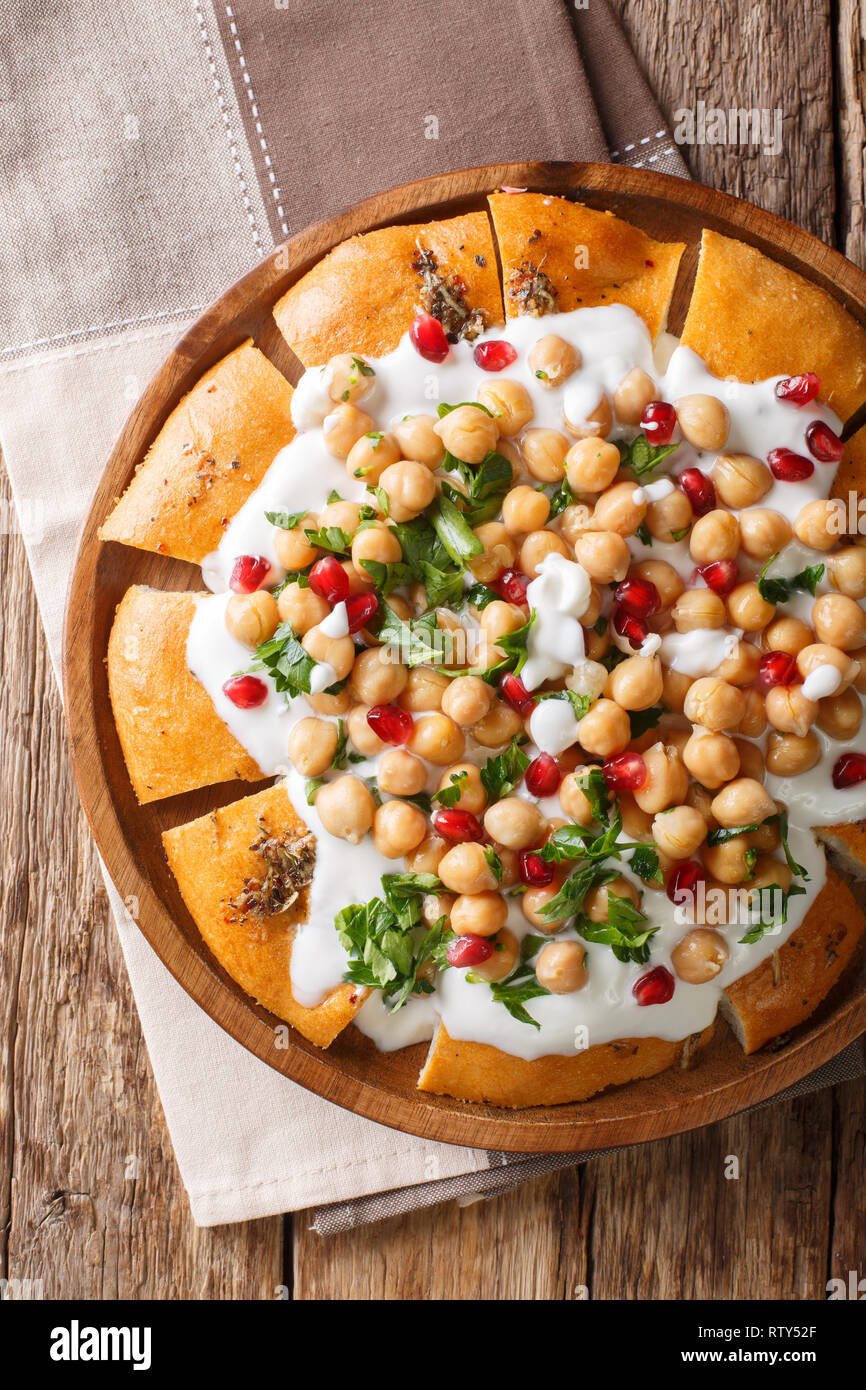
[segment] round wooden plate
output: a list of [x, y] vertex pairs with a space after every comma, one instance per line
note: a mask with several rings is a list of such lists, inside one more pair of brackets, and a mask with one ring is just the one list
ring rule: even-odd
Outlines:
[[329, 249], [348, 236], [395, 222], [423, 221], [483, 207], [485, 195], [502, 184], [561, 194], [614, 211], [658, 238], [687, 242], [668, 327], [678, 332], [684, 317], [704, 225], [747, 241], [827, 289], [866, 325], [866, 275], [804, 231], [753, 206], [690, 182], [644, 171], [601, 165], [521, 164], [483, 167], [440, 176], [387, 191], [289, 240], [209, 307], [173, 349], [133, 410], [112, 453], [82, 533], [68, 600], [65, 633], [64, 685], [69, 738], [81, 796], [100, 851], [121, 896], [135, 904], [138, 925], [169, 970], [207, 1014], [258, 1057], [294, 1081], [337, 1104], [374, 1120], [434, 1140], [516, 1152], [576, 1151], [647, 1140], [707, 1124], [773, 1096], [837, 1053], [866, 1029], [866, 968], [850, 974], [809, 1021], [775, 1049], [746, 1058], [721, 1021], [714, 1042], [694, 1070], [673, 1072], [611, 1090], [583, 1103], [513, 1112], [419, 1093], [414, 1087], [426, 1045], [382, 1055], [351, 1026], [325, 1053], [291, 1031], [287, 1045], [278, 1019], [254, 1004], [211, 958], [182, 902], [162, 851], [160, 833], [250, 792], [250, 785], [234, 783], [139, 807], [127, 776], [110, 708], [104, 659], [115, 607], [131, 583], [170, 589], [200, 588], [200, 571], [191, 565], [97, 540], [97, 530], [169, 413], [205, 370], [248, 337], [294, 382], [301, 369], [276, 329], [271, 312], [274, 302]]

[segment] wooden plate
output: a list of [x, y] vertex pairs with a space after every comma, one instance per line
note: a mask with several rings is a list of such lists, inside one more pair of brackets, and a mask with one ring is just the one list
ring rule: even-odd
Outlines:
[[435, 1140], [507, 1151], [575, 1151], [652, 1139], [718, 1120], [776, 1094], [840, 1051], [866, 1028], [866, 966], [850, 974], [811, 1019], [777, 1049], [745, 1058], [724, 1024], [718, 1023], [717, 1039], [694, 1070], [667, 1074], [611, 1090], [583, 1103], [513, 1112], [418, 1093], [414, 1085], [427, 1045], [382, 1055], [351, 1026], [325, 1053], [290, 1030], [288, 1044], [276, 1018], [254, 1004], [211, 958], [182, 902], [162, 851], [160, 833], [250, 792], [250, 784], [228, 784], [140, 807], [128, 780], [110, 709], [104, 659], [115, 607], [130, 584], [143, 583], [166, 589], [198, 588], [201, 580], [197, 567], [97, 539], [97, 530], [170, 411], [207, 368], [249, 336], [293, 382], [301, 368], [279, 335], [270, 310], [275, 301], [330, 248], [348, 236], [394, 222], [421, 221], [483, 207], [485, 194], [503, 184], [568, 195], [600, 208], [610, 208], [656, 237], [687, 242], [668, 327], [677, 332], [685, 315], [703, 226], [746, 240], [834, 294], [866, 326], [866, 275], [801, 229], [734, 198], [664, 175], [603, 165], [525, 164], [490, 166], [440, 176], [388, 191], [291, 239], [223, 295], [175, 346], [136, 404], [111, 454], [82, 534], [68, 600], [65, 633], [64, 684], [69, 737], [82, 800], [102, 856], [121, 895], [135, 906], [138, 925], [161, 959], [194, 1000], [240, 1043], [281, 1073], [331, 1101], [382, 1123]]

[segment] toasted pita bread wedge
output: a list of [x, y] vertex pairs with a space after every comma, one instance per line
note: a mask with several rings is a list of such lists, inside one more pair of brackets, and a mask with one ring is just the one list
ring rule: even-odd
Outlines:
[[862, 911], [848, 886], [828, 867], [827, 881], [802, 923], [777, 952], [725, 989], [721, 1009], [745, 1052], [750, 1055], [771, 1040], [786, 1033], [809, 1017], [827, 995], [850, 961], [866, 924]]
[[613, 215], [552, 195], [528, 192], [516, 194], [497, 193], [488, 197], [502, 265], [506, 314], [511, 318], [527, 311], [526, 300], [532, 297], [532, 280], [540, 270], [555, 292], [554, 308], [559, 311], [616, 303], [628, 305], [644, 319], [654, 339], [664, 327], [684, 244], [656, 242], [639, 229]]
[[211, 368], [172, 411], [136, 472], [130, 484], [101, 529], [99, 537], [197, 563], [218, 546], [226, 525], [256, 488], [275, 457], [294, 435], [290, 412], [292, 387], [263, 354], [248, 341]]
[[111, 703], [126, 764], [138, 801], [144, 803], [231, 779], [262, 780], [265, 776], [217, 714], [206, 691], [190, 672], [186, 660], [186, 640], [196, 605], [193, 593], [167, 593], [136, 585], [128, 590], [117, 609], [108, 644], [107, 666]]
[[487, 324], [503, 323], [501, 296], [494, 249], [487, 214], [477, 212], [438, 222], [390, 227], [354, 237], [338, 245], [284, 295], [274, 308], [274, 316], [282, 334], [305, 367], [322, 364], [341, 351], [378, 356], [393, 350], [423, 304], [424, 280], [413, 266], [420, 252], [432, 253], [438, 270], [460, 294], [469, 310], [482, 310]]
[[298, 926], [306, 917], [308, 890], [304, 887], [286, 910], [264, 917], [237, 908], [236, 901], [249, 883], [260, 884], [268, 868], [257, 846], [270, 837], [306, 837], [307, 829], [294, 812], [284, 788], [278, 784], [163, 834], [163, 842], [168, 861], [188, 909], [205, 942], [222, 967], [257, 1002], [293, 1026], [312, 1043], [326, 1048], [356, 1014], [369, 991], [349, 984], [339, 985], [315, 1008], [302, 1007], [292, 996], [290, 970], [292, 946]]
[[594, 1046], [573, 1056], [550, 1055], [529, 1061], [505, 1053], [489, 1045], [452, 1039], [440, 1024], [419, 1077], [419, 1089], [464, 1100], [514, 1108], [568, 1103], [587, 1099], [607, 1087], [655, 1075], [675, 1065], [689, 1066], [695, 1055], [713, 1036], [713, 1024], [701, 1033], [673, 1043], [656, 1038], [623, 1039]]
[[825, 844], [846, 871], [858, 879], [866, 879], [866, 821], [860, 820], [833, 826], [817, 828], [815, 832], [818, 839]]

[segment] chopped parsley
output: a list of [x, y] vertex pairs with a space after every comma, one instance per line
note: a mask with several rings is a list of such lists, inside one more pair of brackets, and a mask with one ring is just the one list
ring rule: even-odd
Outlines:
[[507, 795], [517, 786], [531, 761], [519, 746], [517, 738], [500, 754], [487, 760], [480, 772], [481, 780], [490, 803], [498, 800]]
[[444, 808], [453, 808], [458, 802], [468, 778], [468, 772], [464, 770], [457, 773], [451, 773], [448, 785], [434, 793], [432, 799]]
[[437, 664], [449, 659], [452, 653], [453, 639], [450, 632], [438, 628], [435, 613], [431, 612], [420, 617], [408, 620], [401, 619], [385, 601], [383, 605], [385, 612], [376, 634], [381, 644], [396, 649], [403, 664], [409, 667], [427, 664]]
[[351, 548], [351, 535], [339, 526], [326, 526], [316, 530], [305, 529], [304, 533], [308, 541], [313, 546], [337, 554], [348, 554]]
[[266, 669], [272, 677], [277, 691], [293, 697], [311, 691], [311, 673], [316, 663], [299, 641], [292, 628], [290, 623], [281, 623], [271, 639], [257, 646], [251, 670]]
[[265, 515], [267, 520], [273, 525], [281, 529], [294, 530], [298, 528], [302, 520], [309, 513], [305, 510], [290, 513], [284, 510], [266, 511]]
[[814, 596], [819, 582], [826, 571], [823, 563], [808, 566], [797, 574], [789, 578], [769, 578], [766, 573], [778, 557], [778, 552], [768, 559], [757, 580], [758, 589], [762, 598], [774, 605], [784, 604], [790, 600], [791, 594], [795, 591], [807, 592]]
[[642, 432], [631, 441], [617, 440], [616, 444], [620, 454], [622, 466], [631, 470], [637, 479], [643, 479], [653, 473], [667, 457], [679, 447], [677, 443], [661, 446], [653, 446]]
[[456, 938], [442, 915], [430, 929], [425, 929], [422, 917], [422, 900], [425, 894], [441, 891], [442, 885], [434, 874], [385, 874], [382, 878], [383, 895], [368, 902], [345, 907], [334, 917], [337, 934], [350, 959], [344, 979], [361, 986], [381, 989], [392, 1013], [403, 1006], [412, 994], [433, 993], [432, 975], [447, 967], [447, 945]]
[[513, 972], [503, 981], [490, 982], [471, 971], [467, 971], [466, 977], [469, 982], [475, 984], [488, 984], [495, 1002], [502, 1004], [516, 1020], [540, 1030], [540, 1023], [529, 1014], [524, 1005], [531, 1000], [549, 994], [548, 990], [539, 983], [530, 962], [545, 943], [545, 937], [528, 935], [521, 941], [518, 961]]

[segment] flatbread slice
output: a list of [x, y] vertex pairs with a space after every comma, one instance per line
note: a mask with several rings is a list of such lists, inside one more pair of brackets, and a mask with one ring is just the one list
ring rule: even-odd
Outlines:
[[617, 303], [629, 306], [644, 319], [654, 339], [665, 326], [684, 243], [657, 242], [636, 227], [612, 215], [553, 195], [526, 192], [514, 194], [496, 193], [488, 197], [502, 265], [506, 314], [514, 318], [526, 309], [521, 297], [529, 276], [540, 270], [556, 290], [555, 309], [559, 311]]
[[118, 607], [108, 643], [107, 666], [111, 703], [126, 765], [140, 804], [228, 780], [262, 781], [266, 776], [235, 738], [218, 715], [206, 691], [187, 668], [186, 641], [195, 608], [195, 594], [167, 593], [136, 585], [128, 590]]
[[490, 1045], [452, 1039], [440, 1024], [419, 1077], [418, 1089], [465, 1100], [512, 1108], [560, 1104], [584, 1100], [606, 1088], [657, 1074], [675, 1065], [689, 1066], [695, 1055], [712, 1038], [713, 1026], [684, 1040], [671, 1042], [655, 1038], [624, 1039], [594, 1046], [573, 1056], [550, 1055], [529, 1061], [512, 1056]]
[[503, 323], [502, 303], [494, 248], [487, 214], [478, 211], [443, 221], [391, 227], [360, 235], [338, 245], [287, 292], [273, 309], [279, 330], [305, 367], [322, 364], [341, 351], [378, 356], [394, 350], [422, 305], [423, 281], [413, 266], [420, 250], [433, 253], [440, 273], [459, 281], [467, 308], [483, 310], [487, 324]]
[[801, 925], [775, 953], [725, 990], [721, 1010], [746, 1053], [751, 1054], [768, 1042], [786, 1033], [809, 1017], [827, 995], [851, 960], [866, 924], [863, 914], [850, 889], [829, 866], [827, 880]]
[[306, 1039], [321, 1047], [327, 1047], [356, 1014], [369, 991], [350, 984], [340, 984], [315, 1008], [302, 1007], [292, 996], [290, 970], [291, 952], [298, 924], [306, 919], [308, 889], [302, 888], [296, 901], [282, 913], [268, 917], [245, 915], [232, 905], [249, 879], [260, 880], [265, 868], [261, 855], [251, 848], [264, 835], [305, 835], [306, 828], [294, 811], [283, 787], [277, 784], [162, 835], [166, 856], [188, 909], [205, 942], [224, 970], [257, 1002], [297, 1029]]
[[226, 526], [261, 481], [276, 455], [295, 435], [290, 413], [292, 386], [249, 340], [206, 372], [168, 417], [124, 494], [100, 530], [100, 537], [196, 563], [217, 548]]

